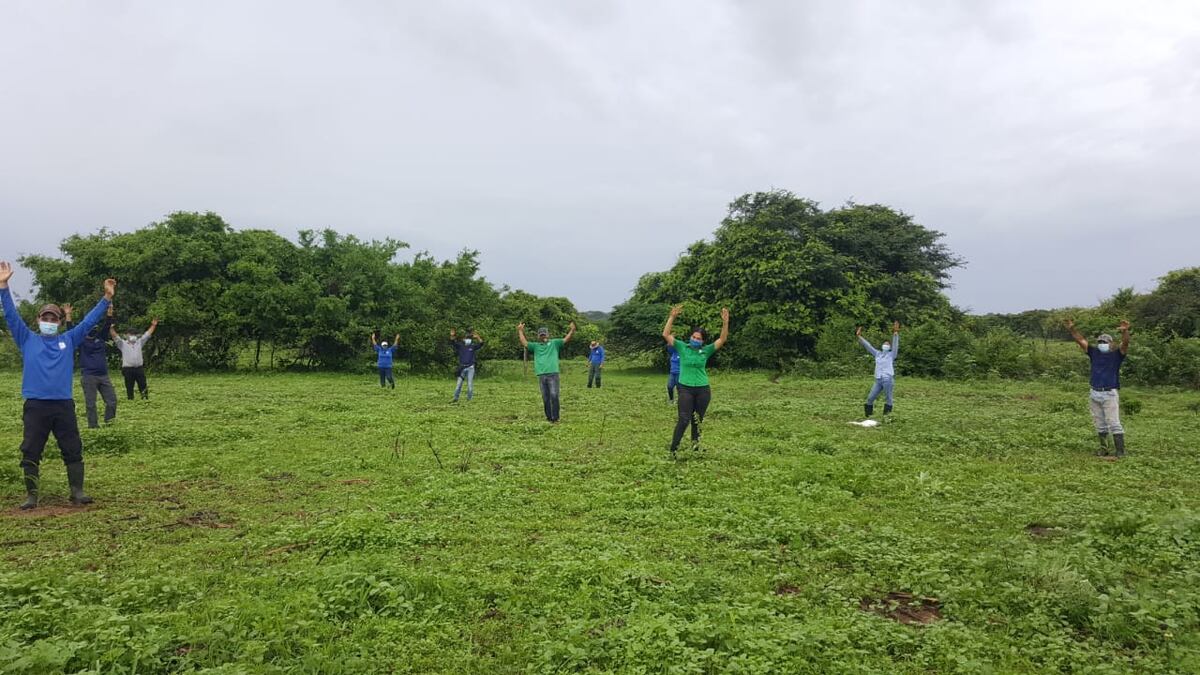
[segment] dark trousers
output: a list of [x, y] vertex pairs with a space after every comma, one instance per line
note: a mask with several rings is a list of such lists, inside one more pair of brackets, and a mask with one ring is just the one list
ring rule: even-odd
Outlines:
[[136, 383], [139, 391], [143, 399], [148, 398], [147, 384], [144, 367], [123, 367], [122, 372], [126, 389], [128, 400], [134, 400], [134, 384]]
[[386, 388], [390, 382], [392, 390], [395, 386], [395, 382], [393, 376], [393, 369], [389, 367], [379, 367], [380, 386]]
[[[81, 380], [84, 395], [87, 420], [89, 428], [98, 428], [97, 392], [103, 400], [105, 405], [104, 421], [109, 422], [115, 418], [117, 410], [117, 397], [115, 389], [108, 375], [95, 375], [83, 372]], [[132, 399], [132, 389], [129, 395]]]
[[20, 447], [22, 454], [21, 464], [23, 468], [35, 468], [39, 466], [48, 437], [53, 433], [65, 464], [74, 464], [82, 461], [83, 448], [76, 417], [74, 401], [70, 400], [44, 400], [30, 399], [25, 401], [23, 412], [23, 440]]
[[698, 447], [701, 435], [701, 426], [708, 406], [711, 400], [711, 390], [709, 386], [695, 387], [679, 384], [678, 389], [678, 417], [673, 436], [671, 450], [677, 450], [685, 431], [690, 423], [693, 445]]
[[540, 389], [543, 401], [545, 415], [548, 420], [553, 422], [558, 421], [560, 404], [559, 399], [560, 387], [559, 374], [557, 373], [538, 375]]
[[596, 363], [591, 363], [589, 367], [588, 384], [589, 389], [593, 386], [593, 380], [596, 387], [601, 387], [602, 370], [601, 365]]

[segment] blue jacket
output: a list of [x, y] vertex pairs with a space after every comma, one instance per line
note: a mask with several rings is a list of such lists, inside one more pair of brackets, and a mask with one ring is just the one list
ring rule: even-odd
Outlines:
[[22, 396], [26, 399], [45, 400], [72, 400], [72, 378], [74, 367], [74, 353], [83, 341], [84, 335], [105, 317], [110, 302], [104, 297], [77, 326], [64, 333], [52, 336], [43, 336], [32, 331], [22, 320], [18, 313], [9, 288], [0, 289], [0, 301], [3, 307], [5, 321], [23, 358]]
[[453, 341], [453, 347], [455, 348], [459, 363], [460, 368], [464, 368], [470, 366], [476, 365], [476, 352], [483, 347], [483, 340], [475, 340], [469, 345], [465, 344], [462, 340]]
[[595, 364], [602, 364], [605, 359], [605, 351], [602, 346], [598, 346], [590, 350], [589, 359], [590, 363]]
[[891, 347], [890, 351], [886, 351], [876, 348], [863, 338], [859, 336], [859, 341], [868, 352], [871, 353], [875, 360], [875, 372], [874, 374], [876, 379], [889, 379], [894, 378], [894, 363], [898, 355], [900, 343], [900, 338], [899, 333], [894, 333], [891, 342]]
[[[106, 316], [104, 321], [92, 332], [85, 335], [79, 347], [79, 360], [81, 371], [85, 375], [108, 376], [107, 347], [107, 342], [109, 330], [112, 325], [112, 318]], [[65, 326], [70, 329], [74, 326], [68, 321]]]
[[382, 368], [393, 368], [393, 359], [396, 346], [392, 345], [386, 348], [376, 344], [375, 349], [377, 356], [377, 367]]
[[669, 373], [678, 375], [680, 372], [680, 357], [674, 346], [668, 346], [667, 349], [669, 356], [670, 368]]

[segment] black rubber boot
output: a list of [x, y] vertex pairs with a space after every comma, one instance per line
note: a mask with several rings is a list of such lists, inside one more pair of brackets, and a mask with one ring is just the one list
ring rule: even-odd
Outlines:
[[1125, 456], [1125, 451], [1124, 434], [1113, 434], [1113, 439], [1116, 452], [1115, 453], [1116, 457], [1120, 458]]
[[27, 499], [18, 507], [22, 510], [29, 510], [38, 507], [39, 467], [35, 465], [27, 465], [23, 463], [24, 478], [27, 494]]
[[873, 404], [864, 404], [864, 412], [866, 418], [870, 418], [873, 413]]
[[1107, 440], [1108, 436], [1107, 432], [1097, 434], [1099, 438], [1099, 448], [1096, 455], [1102, 457], [1108, 456], [1109, 452], [1108, 444]]
[[884, 411], [884, 415], [888, 415], [892, 413], [893, 407], [891, 404], [885, 404]]
[[84, 481], [84, 466], [82, 462], [78, 462], [66, 465], [66, 468], [70, 490], [70, 501], [72, 504], [81, 505], [93, 503], [93, 499], [84, 493], [83, 489]]

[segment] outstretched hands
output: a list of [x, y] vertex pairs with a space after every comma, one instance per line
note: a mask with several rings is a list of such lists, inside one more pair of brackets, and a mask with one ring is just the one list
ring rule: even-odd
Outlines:
[[861, 337], [861, 336], [863, 329], [861, 326], [857, 326], [855, 332], [856, 337]]
[[723, 323], [728, 323], [730, 319], [730, 312], [727, 307], [723, 307], [720, 312], [721, 320], [722, 318]]
[[1067, 318], [1064, 323], [1065, 327], [1069, 330], [1073, 330], [1075, 327], [1075, 323], [1073, 318]]
[[104, 292], [105, 298], [111, 301], [115, 293], [116, 281], [114, 278], [107, 278], [104, 282]]
[[682, 313], [683, 309], [683, 304], [677, 304], [672, 306], [669, 313], [670, 318], [673, 319], [677, 318]]
[[892, 328], [893, 329], [893, 333], [899, 333], [900, 331], [900, 323], [898, 320], [894, 320]]
[[1119, 330], [1122, 332], [1127, 332], [1130, 330], [1131, 326], [1130, 322], [1127, 320], [1122, 320], [1119, 325]]
[[9, 280], [13, 274], [12, 264], [7, 261], [0, 261], [0, 288], [6, 288]]

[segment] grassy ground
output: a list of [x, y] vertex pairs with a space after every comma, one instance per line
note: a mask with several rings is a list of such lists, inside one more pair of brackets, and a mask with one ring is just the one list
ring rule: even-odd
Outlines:
[[603, 390], [587, 390], [580, 362], [564, 375], [562, 424], [542, 421], [536, 383], [515, 373], [479, 379], [474, 403], [451, 408], [449, 379], [402, 378], [395, 391], [381, 391], [370, 377], [331, 375], [151, 376], [152, 400], [122, 403], [116, 425], [84, 434], [93, 507], [68, 508], [64, 473], [52, 447], [46, 456], [43, 509], [20, 514], [18, 374], [0, 373], [0, 436], [11, 449], [0, 478], [0, 600], [0, 666], [15, 671], [362, 672], [366, 671], [987, 672], [1200, 670], [1200, 394], [1126, 390], [1130, 458], [1115, 464], [1094, 459], [1084, 384], [900, 380], [896, 421], [874, 430], [852, 427], [870, 379], [811, 381], [749, 373], [716, 375], [704, 450], [671, 463], [665, 451], [673, 417], [659, 374], [609, 371]]

